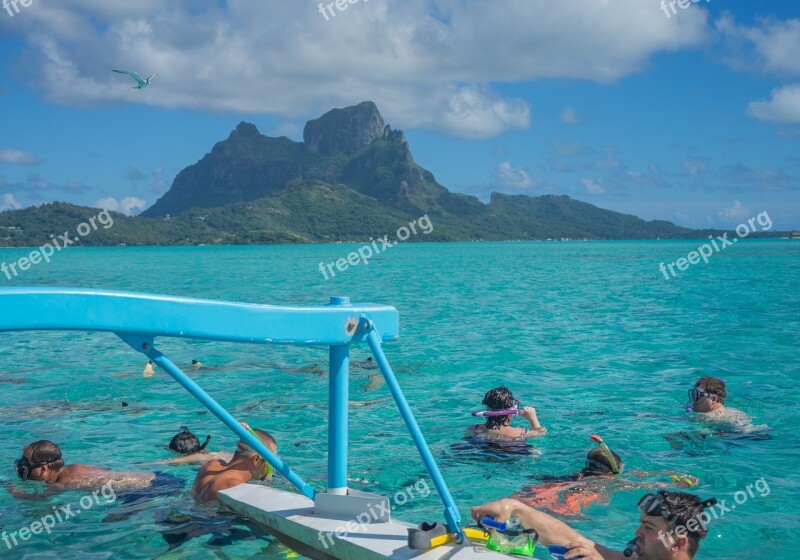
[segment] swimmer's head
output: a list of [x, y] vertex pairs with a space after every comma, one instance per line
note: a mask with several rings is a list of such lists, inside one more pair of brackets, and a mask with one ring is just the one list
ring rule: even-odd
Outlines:
[[[499, 410], [512, 409], [516, 408], [519, 404], [509, 389], [505, 385], [489, 390], [481, 403], [491, 410]], [[510, 423], [511, 416], [489, 416], [486, 420], [486, 427], [489, 429], [497, 429]]]
[[710, 376], [702, 376], [695, 384], [695, 388], [699, 389], [717, 396], [722, 403], [724, 403], [727, 393], [726, 382], [722, 379]]
[[202, 451], [207, 445], [211, 438], [211, 436], [207, 436], [205, 442], [201, 445], [198, 438], [184, 426], [179, 433], [172, 438], [169, 444], [169, 449], [183, 455], [188, 455]]
[[[239, 439], [233, 456], [232, 461], [245, 460], [251, 461], [256, 473], [253, 478], [264, 480], [272, 475], [273, 468], [255, 451], [247, 444], [243, 441]], [[277, 444], [274, 438], [268, 433], [262, 430], [249, 428], [250, 431], [256, 435], [261, 442], [273, 453], [277, 453]]]
[[[608, 457], [602, 448], [597, 447], [591, 450], [587, 455], [585, 466], [580, 472], [580, 477], [591, 476], [608, 475], [613, 474], [613, 467]], [[622, 470], [623, 466], [622, 460], [616, 452], [610, 451], [620, 471]]]
[[[277, 445], [275, 439], [268, 432], [258, 429], [251, 429], [258, 437], [261, 442], [271, 451], [274, 453], [277, 451]], [[235, 455], [248, 455], [257, 454], [250, 446], [243, 441], [239, 440], [235, 451]]]
[[702, 376], [695, 384], [694, 388], [689, 390], [690, 406], [694, 411], [704, 413], [710, 412], [721, 408], [724, 404], [727, 394], [726, 384], [724, 380], [710, 376]]
[[664, 558], [664, 534], [669, 535], [670, 551], [683, 551], [682, 557], [694, 558], [698, 550], [700, 541], [706, 537], [708, 532], [707, 524], [711, 516], [704, 512], [706, 508], [714, 504], [716, 500], [703, 501], [695, 495], [681, 492], [659, 491], [658, 493], [645, 495], [639, 502], [640, 526], [635, 533], [637, 554], [638, 558], [649, 559]]
[[15, 468], [19, 477], [24, 480], [48, 480], [64, 467], [61, 451], [59, 447], [51, 441], [45, 440], [39, 440], [25, 447], [21, 459], [15, 461]]

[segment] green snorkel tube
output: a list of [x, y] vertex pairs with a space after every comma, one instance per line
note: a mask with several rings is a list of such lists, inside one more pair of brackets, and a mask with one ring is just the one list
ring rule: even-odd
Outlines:
[[[262, 457], [262, 458], [266, 464], [265, 473], [265, 478], [269, 478], [271, 479], [274, 473], [274, 467]], [[256, 440], [261, 441], [259, 435], [245, 422], [240, 422], [240, 425], [252, 434]]]
[[592, 435], [590, 437], [593, 442], [598, 443], [604, 454], [608, 460], [610, 466], [613, 474], [620, 474], [621, 471], [610, 449], [600, 436]]
[[502, 553], [522, 556], [533, 557], [538, 539], [538, 532], [534, 529], [526, 529], [520, 525], [518, 521], [510, 521], [506, 523], [499, 522], [490, 517], [485, 517], [480, 520], [480, 525], [489, 532], [490, 536], [486, 545], [487, 549], [493, 550]]

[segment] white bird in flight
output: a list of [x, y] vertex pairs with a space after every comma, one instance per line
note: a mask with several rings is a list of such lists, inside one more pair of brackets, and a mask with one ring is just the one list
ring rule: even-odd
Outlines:
[[128, 75], [137, 81], [138, 86], [133, 86], [134, 89], [142, 89], [150, 85], [150, 80], [158, 74], [153, 74], [145, 80], [141, 78], [141, 76], [135, 72], [119, 70], [111, 70], [114, 72]]

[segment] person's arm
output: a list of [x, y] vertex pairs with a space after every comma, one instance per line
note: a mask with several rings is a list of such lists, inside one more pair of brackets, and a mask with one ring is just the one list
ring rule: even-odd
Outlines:
[[222, 452], [202, 452], [189, 455], [186, 456], [139, 464], [144, 465], [171, 464], [171, 465], [184, 464], [202, 464], [212, 459], [217, 459], [229, 462], [232, 457], [232, 453]]
[[150, 462], [138, 463], [143, 466], [148, 466], [166, 464], [172, 465], [181, 464], [199, 464], [204, 462], [209, 458], [203, 454], [192, 454], [192, 455]]
[[527, 432], [526, 437], [534, 437], [544, 435], [547, 431], [539, 422], [535, 409], [533, 407], [525, 406], [520, 414], [521, 417], [529, 421], [531, 427], [529, 431]]
[[6, 490], [15, 498], [27, 501], [43, 501], [54, 495], [62, 493], [63, 490], [49, 486], [40, 492], [30, 493], [24, 491], [12, 485], [9, 485]]
[[568, 554], [563, 555], [567, 558], [582, 558], [585, 560], [629, 560], [620, 552], [611, 550], [595, 543], [591, 546], [585, 541], [579, 542], [571, 542], [564, 545], [568, 550]]
[[489, 516], [500, 522], [506, 522], [510, 517], [515, 516], [525, 528], [532, 528], [536, 530], [539, 536], [539, 542], [548, 545], [552, 544], [562, 545], [568, 542], [581, 542], [594, 546], [593, 542], [585, 538], [561, 521], [549, 515], [532, 508], [515, 499], [504, 498], [500, 500], [472, 508], [471, 513], [472, 517], [478, 522], [484, 517]]

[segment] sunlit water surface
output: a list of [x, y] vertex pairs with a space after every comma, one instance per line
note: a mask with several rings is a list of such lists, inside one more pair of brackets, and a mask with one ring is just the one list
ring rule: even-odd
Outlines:
[[[318, 263], [334, 261], [357, 247], [345, 245], [307, 246], [70, 249], [10, 280], [0, 276], [0, 288], [25, 285], [103, 288], [258, 303], [301, 305], [325, 304], [332, 294], [396, 306], [401, 316], [401, 339], [383, 346], [465, 519], [471, 506], [511, 494], [541, 475], [564, 475], [580, 469], [593, 432], [601, 435], [624, 458], [628, 470], [689, 472], [703, 480], [696, 492], [732, 502], [734, 493], [764, 477], [770, 494], [756, 494], [713, 523], [698, 558], [795, 558], [800, 545], [798, 450], [800, 379], [800, 242], [785, 240], [747, 241], [666, 280], [657, 265], [684, 256], [700, 242], [624, 242], [409, 244], [392, 247], [369, 264], [353, 266], [326, 282]], [[28, 442], [47, 438], [61, 444], [66, 460], [130, 470], [142, 462], [169, 458], [165, 443], [184, 424], [202, 437], [211, 433], [213, 450], [232, 450], [236, 439], [163, 371], [144, 378], [142, 358], [110, 334], [22, 332], [2, 335], [0, 365], [0, 481], [15, 480], [12, 463]], [[327, 352], [324, 348], [289, 348], [162, 339], [159, 348], [181, 366], [196, 358], [209, 367], [189, 374], [236, 417], [275, 434], [281, 455], [316, 488], [324, 489], [326, 468]], [[0, 556], [18, 558], [281, 558], [293, 555], [245, 519], [232, 519], [193, 505], [188, 490], [197, 467], [183, 466], [161, 469], [187, 481], [183, 493], [132, 503], [101, 503], [10, 549], [0, 541]], [[393, 516], [415, 523], [443, 518], [436, 494], [398, 497], [410, 485], [433, 488], [386, 389], [360, 361], [368, 356], [365, 345], [351, 351], [350, 475], [353, 487], [398, 498]], [[504, 383], [524, 402], [536, 407], [549, 432], [530, 455], [495, 456], [460, 444], [486, 389]], [[768, 439], [709, 438], [674, 450], [664, 436], [694, 429], [682, 412], [688, 387], [705, 372], [728, 380], [731, 404], [771, 427]], [[623, 547], [636, 528], [638, 490], [615, 492], [607, 503], [592, 504], [574, 527], [608, 546]], [[43, 502], [20, 501], [0, 490], [1, 530], [15, 532], [67, 503], [78, 504], [83, 493], [61, 494]], [[26, 254], [23, 249], [1, 249], [0, 261], [13, 261]], [[38, 483], [21, 485], [32, 492]]]

